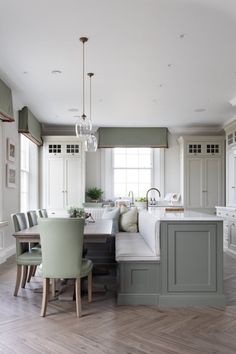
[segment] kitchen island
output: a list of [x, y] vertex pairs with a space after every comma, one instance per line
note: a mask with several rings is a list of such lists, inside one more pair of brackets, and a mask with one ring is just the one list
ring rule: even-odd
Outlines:
[[[145, 214], [150, 222], [150, 214], [156, 223], [152, 237], [156, 239], [156, 255], [159, 255], [159, 260], [148, 260], [142, 258], [141, 252], [137, 261], [133, 261], [131, 256], [127, 257], [127, 260], [120, 255], [121, 262], [119, 266], [125, 279], [120, 279], [121, 284], [119, 298], [123, 303], [136, 304], [154, 304], [165, 307], [206, 306], [221, 306], [225, 305], [225, 298], [223, 292], [223, 220], [215, 215], [207, 213], [203, 210], [199, 211], [189, 210], [181, 212], [166, 212], [164, 208], [149, 208], [149, 210], [140, 212]], [[156, 283], [157, 286], [152, 286]]]

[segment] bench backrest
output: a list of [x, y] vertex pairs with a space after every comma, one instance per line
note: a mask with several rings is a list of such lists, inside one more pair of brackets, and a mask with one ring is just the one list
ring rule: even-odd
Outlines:
[[152, 251], [157, 255], [161, 254], [160, 253], [160, 239], [159, 241], [160, 235], [160, 223], [155, 216], [144, 210], [144, 211], [139, 212], [139, 219], [138, 224], [139, 222], [139, 232]]

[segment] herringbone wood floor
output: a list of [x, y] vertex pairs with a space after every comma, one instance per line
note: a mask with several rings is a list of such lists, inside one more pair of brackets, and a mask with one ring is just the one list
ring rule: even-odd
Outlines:
[[227, 296], [227, 306], [223, 308], [193, 308], [160, 310], [156, 307], [139, 306], [135, 307], [125, 306], [116, 306], [115, 296], [110, 292], [95, 295], [93, 304], [87, 304], [85, 295], [83, 299], [83, 317], [78, 320], [75, 316], [75, 302], [55, 301], [50, 302], [48, 309], [48, 315], [45, 319], [40, 317], [41, 293], [33, 291], [41, 285], [41, 278], [35, 278], [26, 289], [20, 290], [17, 298], [13, 298], [13, 292], [15, 276], [15, 266], [13, 257], [6, 263], [0, 266], [0, 352], [5, 354], [22, 353], [61, 353], [126, 354], [156, 353], [165, 354], [218, 353], [227, 354], [236, 353], [236, 260], [229, 256], [225, 255], [225, 292]]

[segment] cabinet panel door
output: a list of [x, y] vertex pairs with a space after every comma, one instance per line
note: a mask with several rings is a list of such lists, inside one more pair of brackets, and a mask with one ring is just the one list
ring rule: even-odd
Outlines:
[[187, 174], [186, 172], [187, 184], [186, 196], [187, 202], [187, 207], [192, 208], [199, 208], [203, 207], [203, 159], [199, 158], [190, 158], [188, 159], [187, 160]]
[[201, 292], [216, 292], [216, 265], [217, 261], [216, 257], [217, 235], [217, 229], [216, 224], [201, 223], [191, 224], [178, 222], [178, 223], [168, 225], [167, 243], [168, 247], [167, 254], [167, 282], [168, 292], [192, 292], [196, 291]]
[[63, 168], [63, 159], [61, 158], [54, 158], [48, 160], [47, 177], [47, 207], [50, 209], [63, 209], [64, 205], [64, 190], [63, 185], [64, 187]]
[[82, 193], [81, 188], [82, 184], [81, 179], [82, 179], [81, 170], [81, 159], [79, 158], [67, 158], [69, 159], [65, 159], [65, 191], [66, 189], [65, 196], [65, 207], [72, 206], [78, 206], [80, 202], [81, 204], [82, 198]]
[[229, 222], [229, 226], [228, 230], [229, 228], [228, 241], [228, 248], [234, 251], [236, 251], [236, 224], [233, 222]]
[[204, 192], [205, 196], [205, 207], [208, 208], [213, 208], [217, 205], [221, 205], [222, 202], [221, 197], [221, 159], [219, 158], [214, 158], [208, 159], [209, 158], [205, 159], [205, 189], [203, 189], [207, 192]]

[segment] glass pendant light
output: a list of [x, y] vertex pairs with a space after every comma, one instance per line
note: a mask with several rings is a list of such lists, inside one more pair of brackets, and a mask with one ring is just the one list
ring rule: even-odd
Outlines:
[[81, 116], [77, 122], [76, 121], [75, 128], [76, 136], [84, 137], [88, 137], [91, 134], [92, 130], [92, 123], [90, 117], [89, 120], [85, 113], [85, 90], [84, 77], [85, 69], [84, 60], [85, 56], [84, 45], [88, 40], [88, 38], [86, 37], [81, 37], [80, 40], [82, 42], [83, 46], [83, 81], [82, 79], [83, 86], [82, 84], [83, 90], [82, 89], [83, 95], [83, 112]]
[[[87, 136], [85, 143], [85, 151], [90, 152], [95, 152], [97, 149], [97, 139], [95, 135], [91, 133], [91, 134]], [[89, 76], [90, 80], [90, 115], [89, 119], [91, 123], [91, 128], [92, 126], [92, 80], [91, 80], [94, 75], [94, 73], [88, 73], [87, 75]]]

